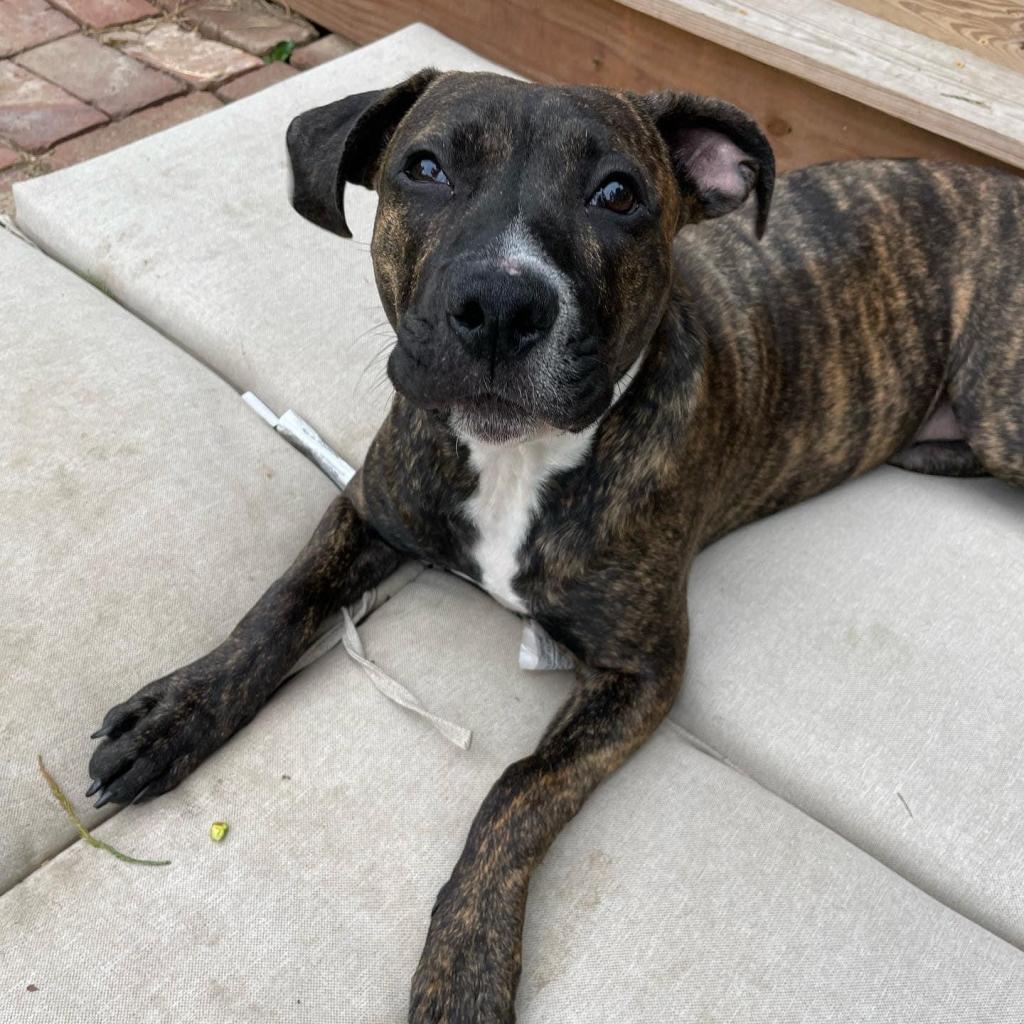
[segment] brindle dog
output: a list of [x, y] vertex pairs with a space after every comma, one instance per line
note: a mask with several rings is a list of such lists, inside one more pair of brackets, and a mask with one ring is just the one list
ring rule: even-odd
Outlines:
[[716, 537], [886, 462], [937, 474], [991, 474], [1024, 486], [1024, 181], [993, 171], [911, 161], [870, 161], [812, 167], [774, 180], [773, 152], [758, 126], [729, 104], [685, 94], [638, 95], [601, 89], [535, 86], [497, 76], [426, 71], [391, 89], [354, 96], [301, 115], [288, 130], [298, 212], [347, 237], [342, 201], [345, 182], [375, 188], [380, 196], [372, 249], [381, 300], [398, 337], [388, 367], [398, 394], [362, 468], [295, 562], [213, 653], [149, 685], [106, 715], [89, 769], [101, 803], [151, 797], [170, 788], [259, 711], [327, 617], [413, 556], [458, 571], [537, 620], [578, 657], [577, 686], [530, 756], [507, 768], [480, 808], [454, 872], [438, 897], [411, 994], [410, 1022], [513, 1022], [523, 919], [531, 870], [595, 786], [637, 749], [665, 717], [680, 687], [687, 644], [686, 580], [693, 556]]

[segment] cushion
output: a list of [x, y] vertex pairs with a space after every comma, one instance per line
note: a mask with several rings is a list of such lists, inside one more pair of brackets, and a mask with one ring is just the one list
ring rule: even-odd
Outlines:
[[[128, 809], [100, 827], [97, 834], [133, 854], [172, 860], [164, 869], [127, 865], [77, 843], [0, 899], [0, 924], [9, 935], [0, 1013], [24, 1023], [80, 1019], [169, 1024], [248, 1024], [300, 1020], [401, 1024], [434, 896], [449, 873], [479, 801], [507, 762], [529, 751], [569, 688], [564, 674], [525, 673], [515, 668], [519, 620], [460, 581], [431, 571], [423, 574], [370, 616], [361, 633], [368, 654], [432, 706], [477, 730], [472, 749], [460, 752], [416, 717], [385, 702], [342, 652], [332, 653], [288, 684], [261, 714], [178, 789], [152, 803]], [[730, 1020], [733, 1024], [922, 1021], [1017, 1022], [1024, 1013], [1024, 954], [926, 895], [828, 829], [690, 745], [670, 723], [588, 802], [551, 850], [531, 885], [519, 1018], [525, 1024], [600, 1021]], [[231, 831], [220, 845], [207, 838], [213, 820], [227, 820]]]
[[690, 584], [692, 650], [685, 685], [672, 717], [766, 787], [791, 801], [932, 894], [1019, 945], [1024, 945], [1024, 638], [1024, 493], [995, 480], [948, 480], [886, 468], [726, 537], [698, 557]]
[[391, 399], [384, 363], [393, 336], [377, 297], [368, 247], [376, 204], [376, 195], [355, 186], [346, 188], [346, 209], [354, 240], [344, 240], [307, 222], [292, 210], [285, 133], [290, 120], [302, 111], [355, 93], [394, 84], [428, 64], [448, 69], [500, 69], [423, 25], [416, 25], [229, 106], [96, 159], [16, 187], [17, 224], [59, 260], [83, 274], [220, 373], [241, 391], [252, 390], [278, 414], [293, 407], [349, 462], [359, 465]]
[[[219, 641], [296, 554], [336, 491], [324, 475], [257, 418], [219, 378], [81, 279], [8, 232], [0, 230], [0, 378], [4, 385], [4, 427], [0, 435], [0, 566], [0, 642], [4, 663], [3, 705], [0, 709], [0, 772], [3, 778], [4, 813], [0, 828], [0, 892], [74, 840], [76, 832], [53, 802], [36, 766], [37, 753], [80, 805], [92, 743], [89, 739], [107, 709], [147, 682], [204, 653]], [[84, 815], [92, 823], [113, 813], [109, 807]]]
[[[700, 742], [945, 901], [1015, 942], [1024, 942], [1024, 794], [1021, 784], [1022, 640], [1010, 624], [1022, 603], [1022, 497], [994, 482], [928, 479], [887, 469], [723, 540], [698, 560], [692, 583], [692, 649], [685, 691], [673, 717]], [[240, 387], [252, 389], [279, 411], [293, 405], [349, 460], [360, 461], [389, 400], [382, 359], [389, 337], [374, 291], [367, 249], [374, 196], [349, 187], [346, 198], [359, 244], [336, 238], [303, 221], [288, 207], [284, 129], [294, 113], [342, 95], [392, 83], [425, 64], [470, 68], [493, 66], [424, 26], [415, 26], [211, 115], [69, 170], [17, 186], [18, 220], [47, 249], [107, 289]]]

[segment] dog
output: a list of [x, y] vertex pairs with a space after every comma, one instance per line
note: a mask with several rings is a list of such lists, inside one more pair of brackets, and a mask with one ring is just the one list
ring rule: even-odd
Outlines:
[[502, 773], [473, 820], [463, 852], [436, 901], [410, 997], [410, 1024], [512, 1023], [530, 872], [591, 791], [648, 738], [666, 716], [681, 685], [687, 646], [686, 573], [696, 553], [721, 535], [888, 462], [923, 473], [994, 476], [1024, 486], [1024, 180], [1000, 171], [910, 160], [871, 160], [815, 166], [777, 178], [771, 146], [756, 123], [729, 103], [674, 91], [643, 95], [599, 88], [539, 86], [495, 75], [425, 70], [390, 88], [356, 95], [301, 114], [287, 130], [297, 212], [345, 238], [344, 187], [359, 183], [380, 195], [371, 251], [380, 298], [396, 337], [387, 368], [397, 396], [362, 466], [292, 565], [215, 651], [140, 690], [105, 716], [89, 767], [98, 804], [148, 799], [171, 788], [258, 712], [329, 617], [412, 557], [461, 573], [513, 610], [531, 615], [577, 659], [576, 686], [530, 755]]

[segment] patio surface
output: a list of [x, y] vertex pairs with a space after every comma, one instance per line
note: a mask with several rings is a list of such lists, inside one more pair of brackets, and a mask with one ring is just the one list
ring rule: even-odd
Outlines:
[[89, 159], [243, 97], [355, 48], [355, 44], [335, 34], [324, 34], [309, 21], [268, 0], [4, 0], [0, 5], [0, 216], [13, 214], [12, 184]]

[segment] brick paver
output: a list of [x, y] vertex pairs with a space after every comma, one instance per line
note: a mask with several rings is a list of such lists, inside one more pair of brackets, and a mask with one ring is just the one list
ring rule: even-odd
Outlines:
[[291, 64], [301, 70], [307, 69], [344, 55], [356, 49], [356, 44], [338, 35], [330, 34], [323, 37], [313, 43], [296, 49], [290, 59]]
[[262, 66], [259, 58], [219, 42], [203, 38], [196, 32], [189, 32], [174, 24], [159, 24], [136, 39], [122, 43], [123, 52], [171, 74], [199, 88], [208, 88], [231, 79], [244, 72]]
[[[354, 44], [334, 34], [315, 41], [318, 30], [301, 16], [291, 13], [286, 0], [277, 5], [261, 0], [0, 0], [0, 214], [13, 215], [13, 184], [87, 160], [240, 99], [355, 49]], [[283, 41], [296, 46], [290, 62], [263, 63], [260, 58]]]
[[57, 86], [34, 75], [10, 61], [1, 61], [0, 66], [0, 134], [17, 146], [30, 152], [40, 152], [60, 141], [106, 121], [106, 116]]
[[316, 38], [317, 32], [309, 22], [297, 15], [289, 17], [274, 12], [256, 0], [236, 0], [230, 8], [215, 0], [212, 2], [202, 2], [186, 9], [187, 22], [196, 26], [203, 35], [240, 48], [252, 54], [263, 56], [279, 42], [286, 41], [301, 44]]
[[76, 23], [52, 7], [44, 0], [0, 0], [0, 57], [6, 57], [22, 50], [77, 31], [78, 27]]
[[112, 117], [119, 117], [141, 108], [182, 93], [187, 87], [178, 79], [147, 66], [92, 38], [77, 34], [47, 44], [15, 57], [16, 63], [60, 86], [79, 98], [90, 103]]
[[166, 103], [139, 111], [122, 120], [102, 127], [57, 146], [51, 154], [43, 159], [47, 170], [57, 170], [100, 155], [218, 108], [222, 105], [213, 95], [205, 92], [195, 92]]
[[[159, 14], [159, 9], [145, 0], [49, 0], [52, 4], [89, 28], [98, 29], [133, 22]], [[7, 0], [7, 2], [19, 2], [19, 0]]]
[[234, 101], [253, 94], [269, 86], [276, 84], [297, 73], [296, 69], [285, 63], [279, 61], [266, 65], [261, 68], [247, 73], [223, 86], [216, 91], [216, 95], [224, 101]]
[[0, 171], [3, 171], [22, 161], [22, 157], [19, 153], [0, 144]]

